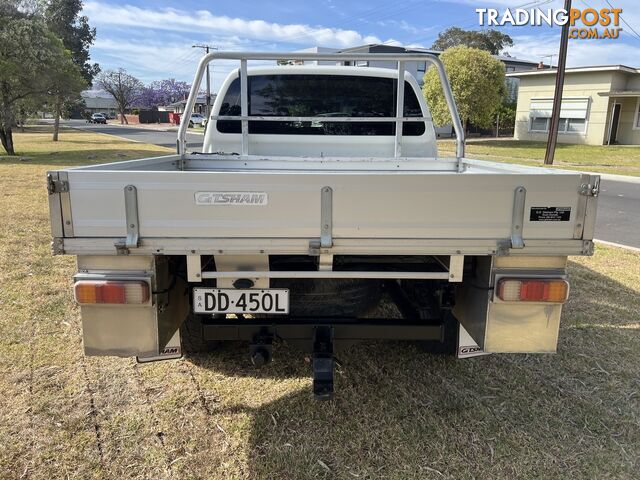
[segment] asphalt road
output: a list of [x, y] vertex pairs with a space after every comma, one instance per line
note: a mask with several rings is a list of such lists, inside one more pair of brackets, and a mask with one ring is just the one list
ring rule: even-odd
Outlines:
[[601, 190], [598, 200], [598, 205], [595, 238], [624, 245], [640, 248], [640, 181], [636, 183], [609, 180], [604, 178], [601, 182]]
[[[640, 181], [636, 183], [603, 179], [601, 183], [601, 192], [599, 198], [595, 237], [598, 239], [623, 245], [640, 248]], [[159, 131], [142, 128], [113, 126], [109, 125], [86, 125], [82, 123], [70, 125], [123, 137], [141, 142], [170, 147], [175, 147], [177, 135], [176, 131]], [[202, 146], [203, 136], [196, 134], [187, 134], [188, 146], [193, 149], [198, 149]]]
[[[170, 131], [156, 130], [148, 128], [140, 128], [114, 125], [88, 124], [83, 121], [70, 121], [65, 124], [76, 128], [80, 128], [107, 134], [115, 135], [139, 142], [157, 145], [172, 148], [176, 148], [177, 131]], [[199, 134], [191, 134], [187, 133], [187, 140], [188, 148], [196, 150], [200, 150], [202, 145], [204, 136]]]

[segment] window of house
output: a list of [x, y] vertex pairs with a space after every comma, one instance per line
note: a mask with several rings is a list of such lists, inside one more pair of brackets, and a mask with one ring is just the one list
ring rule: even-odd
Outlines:
[[[564, 134], [584, 134], [586, 130], [589, 107], [589, 98], [585, 97], [579, 98], [569, 98], [563, 99], [561, 104], [559, 125], [558, 132]], [[550, 127], [553, 99], [532, 99], [530, 106], [530, 119], [529, 130], [533, 132], [548, 132]]]
[[[328, 120], [304, 121], [249, 121], [249, 133], [262, 134], [319, 135], [395, 135], [395, 122], [331, 122], [330, 117], [394, 117], [396, 106], [396, 80], [391, 78], [337, 75], [306, 75], [258, 75], [249, 77], [249, 95], [248, 104], [250, 116], [322, 116]], [[240, 79], [236, 78], [229, 87], [219, 113], [225, 116], [240, 116]], [[422, 113], [419, 101], [411, 85], [405, 81], [404, 113], [405, 117], [421, 117]], [[423, 121], [403, 122], [403, 136], [419, 136], [425, 133], [425, 125]], [[218, 120], [217, 130], [222, 133], [241, 133], [241, 122], [236, 120]]]
[[530, 131], [548, 132], [550, 117], [531, 117], [531, 122]]
[[640, 129], [640, 99], [639, 97], [636, 104], [636, 108], [634, 122], [634, 129]]

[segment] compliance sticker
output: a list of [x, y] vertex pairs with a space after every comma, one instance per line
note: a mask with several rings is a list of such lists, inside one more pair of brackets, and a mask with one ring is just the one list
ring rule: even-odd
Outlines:
[[541, 221], [548, 222], [546, 221], [554, 222], [558, 221], [561, 222], [570, 221], [571, 207], [531, 207], [530, 214], [530, 221]]

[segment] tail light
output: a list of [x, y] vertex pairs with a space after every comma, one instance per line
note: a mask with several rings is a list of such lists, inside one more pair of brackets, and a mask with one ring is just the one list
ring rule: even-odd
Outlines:
[[569, 291], [569, 285], [567, 281], [562, 279], [527, 279], [503, 278], [498, 281], [497, 290], [497, 295], [500, 300], [512, 302], [541, 302], [562, 303], [567, 300]]
[[82, 280], [75, 283], [74, 292], [76, 302], [82, 305], [101, 304], [144, 304], [148, 302], [150, 297], [150, 290], [147, 282], [137, 280], [131, 281], [104, 281]]

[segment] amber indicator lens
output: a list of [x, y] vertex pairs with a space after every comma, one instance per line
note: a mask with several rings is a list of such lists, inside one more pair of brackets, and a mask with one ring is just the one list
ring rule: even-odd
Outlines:
[[504, 301], [515, 302], [519, 301], [528, 302], [540, 302], [563, 303], [568, 299], [569, 285], [567, 281], [560, 279], [516, 279], [504, 278], [498, 281], [497, 292], [497, 297]]
[[74, 291], [76, 302], [82, 305], [95, 304], [143, 304], [148, 302], [150, 297], [149, 285], [143, 281], [101, 281], [84, 280], [76, 282], [74, 287]]

